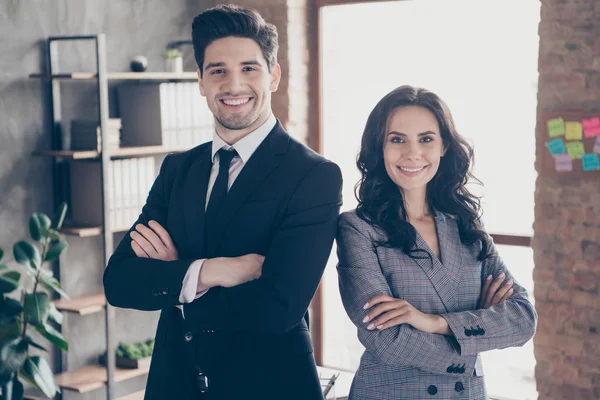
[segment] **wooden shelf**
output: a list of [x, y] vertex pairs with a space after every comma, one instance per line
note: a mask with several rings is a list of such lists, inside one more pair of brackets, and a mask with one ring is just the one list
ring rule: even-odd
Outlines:
[[61, 311], [76, 313], [80, 315], [86, 315], [102, 311], [106, 308], [106, 299], [103, 293], [98, 293], [100, 294], [89, 295], [73, 298], [71, 301], [63, 299], [54, 301], [56, 308]]
[[[169, 72], [116, 72], [112, 73], [110, 71], [107, 75], [107, 80], [143, 80], [166, 81], [192, 81], [197, 80], [197, 73], [195, 72], [167, 73]], [[76, 80], [92, 80], [97, 78], [97, 74], [92, 72], [70, 72], [72, 73], [51, 74], [53, 75], [43, 74], [30, 74], [29, 78]]]
[[[140, 147], [123, 147], [111, 152], [111, 159], [142, 156], [154, 155], [186, 151], [190, 149], [189, 147], [176, 147], [154, 146], [142, 146]], [[46, 156], [59, 158], [69, 160], [100, 159], [101, 153], [93, 150], [76, 151], [70, 150], [51, 150], [49, 151], [37, 151], [33, 153], [33, 155], [40, 156]]]
[[83, 227], [69, 226], [71, 227], [65, 227], [61, 228], [60, 232], [69, 235], [82, 237], [89, 237], [101, 235], [103, 230], [101, 226]]
[[[67, 372], [55, 376], [57, 384], [63, 389], [70, 390], [83, 393], [98, 389], [104, 386], [107, 380], [107, 372], [105, 367], [98, 365], [91, 365], [72, 372]], [[147, 374], [150, 367], [135, 369], [127, 369], [115, 368], [115, 382], [120, 382]]]
[[144, 398], [145, 392], [144, 390], [140, 390], [142, 391], [135, 392], [125, 396], [117, 398], [117, 400], [143, 400]]

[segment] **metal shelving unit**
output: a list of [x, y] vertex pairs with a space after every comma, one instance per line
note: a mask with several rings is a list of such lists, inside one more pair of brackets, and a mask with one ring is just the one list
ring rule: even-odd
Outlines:
[[[54, 204], [69, 200], [67, 183], [69, 162], [82, 159], [95, 160], [101, 164], [102, 200], [102, 226], [66, 226], [61, 230], [64, 234], [82, 237], [103, 236], [103, 261], [106, 266], [114, 248], [110, 210], [108, 201], [112, 178], [109, 172], [109, 163], [111, 159], [129, 158], [183, 151], [189, 148], [169, 148], [162, 146], [128, 147], [110, 151], [107, 138], [109, 110], [108, 81], [196, 81], [198, 76], [194, 72], [176, 73], [138, 73], [132, 72], [108, 73], [106, 69], [106, 38], [104, 34], [95, 35], [55, 36], [46, 38], [47, 72], [40, 74], [31, 74], [29, 78], [38, 79], [48, 84], [51, 99], [49, 103], [52, 118], [51, 125], [51, 151], [37, 151], [33, 155], [53, 158]], [[114, 333], [115, 309], [107, 304], [103, 293], [93, 293], [66, 301], [56, 299], [55, 304], [58, 309], [83, 316], [104, 311], [106, 324], [105, 339], [107, 355], [107, 366], [93, 365], [70, 371], [62, 351], [57, 351], [55, 367], [57, 384], [63, 389], [83, 393], [106, 386], [106, 395], [108, 400], [114, 399], [115, 383], [146, 374], [149, 368], [129, 369], [116, 368]], [[66, 80], [75, 81], [95, 81], [98, 104], [98, 118], [102, 140], [101, 151], [77, 151], [63, 150], [61, 121], [62, 122], [60, 89], [61, 82]], [[58, 72], [58, 43], [66, 41], [86, 41], [94, 43], [96, 59], [96, 71], [63, 73]], [[143, 390], [124, 397], [134, 399], [143, 398]], [[55, 262], [54, 274], [60, 280], [60, 262]], [[68, 326], [63, 326], [63, 331], [68, 330]]]

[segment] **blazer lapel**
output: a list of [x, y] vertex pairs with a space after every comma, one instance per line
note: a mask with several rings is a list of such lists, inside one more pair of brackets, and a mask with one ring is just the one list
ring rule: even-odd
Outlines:
[[429, 247], [422, 237], [417, 233], [417, 239], [416, 248], [422, 249], [426, 251], [430, 254], [432, 261], [427, 258], [416, 259], [417, 262], [428, 277], [445, 307], [446, 311], [451, 312], [455, 309], [457, 302], [456, 294], [458, 285], [460, 281], [461, 244], [457, 226], [455, 222], [449, 219], [442, 213], [435, 211], [435, 218], [439, 247], [440, 247], [441, 261], [430, 251]]
[[221, 221], [214, 233], [210, 232], [211, 238], [209, 247], [207, 249], [208, 255], [214, 255], [219, 245], [223, 239], [223, 234], [237, 211], [254, 191], [273, 171], [281, 162], [287, 151], [289, 140], [289, 136], [285, 133], [278, 120], [277, 124], [257, 149], [245, 165], [229, 191], [223, 205], [219, 211], [219, 217]]
[[199, 257], [203, 254], [205, 241], [204, 234], [204, 221], [206, 198], [207, 191], [210, 174], [212, 168], [211, 151], [211, 147], [207, 146], [203, 152], [192, 163], [185, 178], [183, 206], [184, 220], [186, 239], [188, 247], [193, 254]]

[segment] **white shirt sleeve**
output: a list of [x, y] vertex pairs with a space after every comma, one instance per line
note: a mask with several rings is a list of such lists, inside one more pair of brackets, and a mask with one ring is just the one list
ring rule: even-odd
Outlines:
[[186, 274], [183, 281], [182, 289], [180, 293], [179, 300], [182, 303], [191, 303], [191, 302], [205, 294], [209, 289], [206, 289], [200, 292], [196, 293], [196, 291], [198, 284], [198, 279], [201, 268], [203, 264], [206, 259], [201, 259], [195, 261], [190, 265]]

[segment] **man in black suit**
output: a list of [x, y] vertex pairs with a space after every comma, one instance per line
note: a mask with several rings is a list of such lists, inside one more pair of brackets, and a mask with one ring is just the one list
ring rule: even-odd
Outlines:
[[279, 398], [309, 400], [322, 398], [305, 314], [319, 283], [333, 243], [341, 198], [342, 177], [338, 167], [290, 137], [271, 112], [271, 93], [277, 90], [281, 74], [277, 59], [277, 30], [255, 11], [233, 6], [218, 6], [202, 13], [194, 19], [192, 35], [201, 91], [215, 117], [216, 130], [213, 141], [165, 159], [138, 221], [113, 254], [104, 273], [104, 284], [107, 300], [113, 306], [143, 310], [161, 310], [145, 399], [264, 399]]

